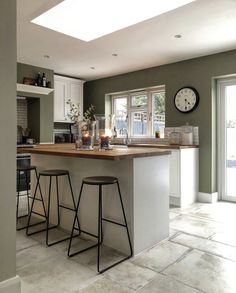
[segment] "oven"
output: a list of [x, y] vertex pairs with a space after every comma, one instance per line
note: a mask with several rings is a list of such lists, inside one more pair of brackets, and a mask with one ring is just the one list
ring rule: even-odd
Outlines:
[[72, 137], [70, 129], [54, 129], [53, 133], [54, 139], [54, 143], [71, 143], [72, 141]]
[[[16, 175], [18, 178], [16, 177], [16, 190], [23, 193], [25, 191], [30, 189], [30, 171], [24, 171], [20, 171], [18, 175], [16, 171]], [[30, 166], [31, 162], [31, 158], [30, 154], [26, 153], [20, 153], [22, 154], [17, 154], [17, 167], [25, 167]], [[27, 176], [29, 181], [28, 185], [27, 183]], [[28, 174], [26, 173], [28, 172]], [[18, 181], [19, 179], [19, 183]]]

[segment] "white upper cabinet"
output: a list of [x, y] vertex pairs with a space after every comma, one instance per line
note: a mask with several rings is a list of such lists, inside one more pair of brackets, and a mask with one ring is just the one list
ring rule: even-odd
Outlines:
[[78, 103], [80, 106], [80, 111], [82, 116], [83, 114], [83, 85], [84, 81], [76, 79], [69, 78], [56, 75], [54, 75], [54, 122], [65, 122], [70, 123], [71, 121], [67, 118], [67, 114], [69, 110], [69, 106], [66, 102], [70, 99], [73, 103], [77, 105]]

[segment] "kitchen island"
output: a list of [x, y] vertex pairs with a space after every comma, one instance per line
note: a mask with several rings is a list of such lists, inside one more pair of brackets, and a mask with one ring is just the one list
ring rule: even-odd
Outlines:
[[[83, 177], [101, 175], [114, 176], [118, 177], [130, 232], [134, 255], [136, 255], [142, 251], [151, 247], [169, 235], [169, 159], [170, 151], [151, 148], [116, 148], [112, 150], [104, 151], [95, 150], [91, 151], [80, 151], [76, 150], [73, 144], [41, 145], [32, 148], [19, 150], [22, 152], [28, 151], [32, 156], [32, 164], [37, 166], [39, 170], [46, 169], [66, 169], [70, 171], [75, 196], [77, 200], [81, 183]], [[85, 186], [83, 196], [81, 202], [81, 209], [79, 215], [81, 225], [83, 229], [95, 234], [97, 234], [97, 211], [98, 189], [93, 186]], [[104, 244], [110, 246], [123, 252], [128, 252], [128, 246], [126, 234], [123, 228], [104, 222]], [[118, 221], [122, 219], [116, 186], [111, 185], [104, 188], [103, 212], [105, 217]], [[74, 214], [69, 211], [63, 211], [61, 226], [70, 232]], [[67, 187], [62, 180], [60, 188], [65, 196], [63, 198], [63, 204], [72, 205], [67, 200]], [[42, 189], [44, 194], [47, 194], [48, 188], [46, 182], [42, 181]]]

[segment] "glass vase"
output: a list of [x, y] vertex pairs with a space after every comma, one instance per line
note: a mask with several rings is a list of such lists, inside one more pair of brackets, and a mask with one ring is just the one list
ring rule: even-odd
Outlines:
[[99, 149], [110, 149], [110, 141], [114, 134], [114, 115], [96, 114], [95, 116], [94, 114], [96, 121], [96, 140], [98, 141], [99, 145]]
[[77, 151], [78, 150], [93, 150], [94, 146], [95, 136], [95, 129], [96, 121], [82, 121], [78, 122], [78, 135], [77, 135], [75, 143]]

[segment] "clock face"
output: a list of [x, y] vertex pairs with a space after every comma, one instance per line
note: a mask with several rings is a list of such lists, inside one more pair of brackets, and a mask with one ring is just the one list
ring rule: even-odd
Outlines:
[[187, 87], [183, 87], [185, 88], [181, 88], [175, 95], [174, 101], [175, 105], [175, 106], [179, 111], [184, 113], [188, 113], [192, 111], [198, 106], [199, 102], [199, 95], [195, 88]]

